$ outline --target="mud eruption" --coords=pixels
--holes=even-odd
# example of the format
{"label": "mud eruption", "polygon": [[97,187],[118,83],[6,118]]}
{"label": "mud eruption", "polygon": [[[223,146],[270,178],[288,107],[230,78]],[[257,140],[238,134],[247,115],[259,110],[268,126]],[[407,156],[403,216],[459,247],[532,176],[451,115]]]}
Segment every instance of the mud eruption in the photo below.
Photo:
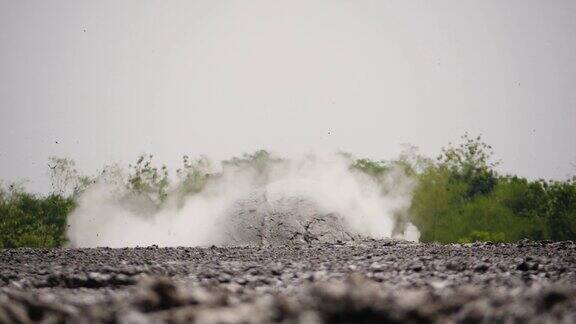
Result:
{"label": "mud eruption", "polygon": [[79,247],[109,246],[117,247],[157,245],[162,246],[251,245],[273,245],[277,244],[350,241],[359,238],[400,238],[418,240],[417,230],[401,218],[410,206],[411,196],[415,183],[399,169],[392,168],[384,175],[378,178],[371,177],[351,168],[351,160],[339,154],[323,155],[316,154],[294,159],[269,159],[263,162],[244,164],[223,164],[219,170],[210,170],[209,180],[200,192],[184,196],[177,186],[171,188],[164,203],[154,204],[154,200],[143,194],[135,194],[116,182],[100,180],[80,197],[78,208],[70,215],[68,234],[72,246]]}
{"label": "mud eruption", "polygon": [[323,213],[312,200],[298,196],[288,196],[270,197],[269,192],[265,190],[255,192],[249,198],[235,202],[232,212],[227,215],[226,227],[227,225],[226,236],[230,245],[252,245],[256,244],[260,246],[275,245],[291,243],[295,244],[302,243],[310,244],[315,242],[334,243],[358,239],[360,235],[354,234],[342,216],[334,213]]}

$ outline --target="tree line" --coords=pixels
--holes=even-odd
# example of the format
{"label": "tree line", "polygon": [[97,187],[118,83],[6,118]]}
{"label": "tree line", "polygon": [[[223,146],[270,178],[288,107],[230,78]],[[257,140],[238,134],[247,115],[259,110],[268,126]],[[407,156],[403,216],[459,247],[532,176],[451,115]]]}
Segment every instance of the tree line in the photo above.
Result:
{"label": "tree line", "polygon": [[[566,180],[530,180],[522,177],[497,173],[498,162],[493,160],[492,148],[479,137],[472,137],[465,133],[459,144],[444,147],[438,157],[434,159],[421,156],[414,147],[409,147],[397,159],[381,161],[358,158],[342,153],[350,162],[350,168],[354,171],[363,173],[381,182],[391,170],[400,170],[407,176],[416,180],[410,209],[395,215],[396,223],[395,231],[401,232],[408,223],[414,224],[421,233],[420,242],[467,243],[478,241],[513,242],[522,239],[559,241],[576,239],[576,176]],[[51,157],[48,164],[48,170],[52,184],[52,193],[42,195],[27,192],[21,185],[13,184],[0,186],[0,248],[25,247],[55,247],[66,245],[67,217],[74,209],[83,191],[99,180],[115,183],[125,189],[121,194],[140,197],[143,202],[155,208],[161,208],[168,196],[173,197],[182,204],[186,197],[200,192],[211,179],[220,175],[210,173],[210,161],[205,158],[193,159],[184,155],[181,166],[175,173],[176,179],[171,179],[167,167],[154,165],[152,155],[141,155],[124,173],[118,165],[107,166],[92,177],[82,176],[71,159]],[[269,164],[283,160],[273,157],[268,151],[261,150],[222,162],[223,167],[251,168],[264,175]]]}

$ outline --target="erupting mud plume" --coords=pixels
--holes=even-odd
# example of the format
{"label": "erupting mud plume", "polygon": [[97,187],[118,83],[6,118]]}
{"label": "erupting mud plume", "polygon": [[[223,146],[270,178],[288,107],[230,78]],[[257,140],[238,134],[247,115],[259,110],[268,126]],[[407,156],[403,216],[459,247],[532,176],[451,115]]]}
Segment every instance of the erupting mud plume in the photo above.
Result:
{"label": "erupting mud plume", "polygon": [[270,159],[261,163],[243,164],[223,163],[219,170],[210,170],[206,183],[196,193],[184,195],[176,188],[169,190],[163,203],[158,205],[112,181],[100,179],[80,196],[76,210],[69,216],[68,237],[73,247],[89,247],[102,246],[119,247],[156,245],[165,246],[253,245],[324,242],[352,240],[358,237],[418,239],[418,230],[403,219],[410,205],[415,181],[404,174],[400,168],[392,168],[382,176],[372,177],[351,168],[351,159],[339,154],[321,155],[315,154],[293,159]]}

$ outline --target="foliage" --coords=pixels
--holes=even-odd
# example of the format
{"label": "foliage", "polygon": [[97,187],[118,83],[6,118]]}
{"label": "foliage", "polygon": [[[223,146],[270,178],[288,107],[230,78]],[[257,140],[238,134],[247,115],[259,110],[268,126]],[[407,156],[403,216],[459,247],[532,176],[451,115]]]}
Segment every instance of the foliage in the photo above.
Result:
{"label": "foliage", "polygon": [[259,150],[251,154],[246,153],[241,156],[243,157],[234,157],[228,160],[223,161],[222,164],[225,167],[234,167],[239,169],[243,169],[248,168],[253,169],[260,173],[264,173],[268,168],[271,163],[277,163],[283,161],[282,159],[273,157],[271,153],[265,150]]}
{"label": "foliage", "polygon": [[473,138],[466,134],[461,137],[463,142],[457,146],[450,145],[442,149],[442,153],[438,158],[442,167],[448,169],[451,181],[458,182],[463,182],[467,184],[467,195],[470,199],[477,195],[490,193],[496,184],[496,173],[493,169],[499,163],[490,161],[493,154],[491,146],[483,142],[480,136]]}
{"label": "foliage", "polygon": [[464,134],[462,143],[457,146],[451,145],[443,149],[437,161],[418,174],[418,186],[414,193],[409,219],[421,230],[421,241],[428,242],[434,241],[443,243],[481,241],[501,241],[510,242],[525,238],[535,239],[576,240],[576,183],[572,181],[531,181],[515,176],[499,176],[494,169],[497,163],[492,162],[492,154],[491,147],[483,142],[481,137],[471,138]]}
{"label": "foliage", "polygon": [[548,224],[548,238],[552,240],[576,240],[576,182],[573,178],[571,181],[561,182],[557,181],[545,183],[546,198],[547,198],[545,218]]}
{"label": "foliage", "polygon": [[254,177],[256,183],[261,184],[266,183],[271,170],[270,166],[284,161],[283,159],[274,157],[271,153],[265,150],[259,150],[251,154],[244,153],[241,157],[234,157],[228,160],[222,161],[223,172],[243,172],[250,171]]}
{"label": "foliage", "polygon": [[374,161],[370,159],[364,158],[356,159],[351,166],[351,168],[359,171],[373,177],[378,177],[390,171],[392,167],[389,162],[383,161]]}
{"label": "foliage", "polygon": [[432,165],[432,160],[419,154],[418,148],[412,145],[404,145],[404,148],[397,159],[376,161],[370,159],[364,158],[355,159],[351,154],[344,153],[340,153],[343,157],[352,161],[351,168],[361,172],[377,179],[380,179],[394,169],[398,169],[402,171],[405,176],[414,177],[423,172]]}
{"label": "foliage", "polygon": [[130,172],[127,181],[127,187],[129,191],[135,194],[145,196],[155,204],[160,205],[167,199],[169,184],[168,170],[166,166],[163,166],[159,168],[153,166],[152,163],[153,155],[141,155],[134,165],[129,165]]}
{"label": "foliage", "polygon": [[8,189],[0,188],[0,246],[5,248],[26,246],[33,247],[49,247],[62,246],[66,241],[65,233],[66,225],[66,217],[74,207],[74,202],[72,198],[65,198],[59,195],[53,194],[46,197],[40,197],[21,191],[23,190],[11,185]]}
{"label": "foliage", "polygon": [[76,197],[80,195],[87,187],[93,183],[93,179],[85,176],[81,176],[79,172],[76,168],[75,162],[69,158],[63,158],[50,155],[48,163],[48,173],[51,183],[53,193],[59,195],[71,195]]}
{"label": "foliage", "polygon": [[205,156],[195,160],[190,159],[187,155],[183,155],[182,162],[183,166],[176,171],[179,179],[178,190],[183,196],[196,194],[202,190],[208,181],[209,175],[208,171],[210,167],[210,162]]}
{"label": "foliage", "polygon": [[[510,242],[526,238],[538,240],[576,240],[576,178],[564,181],[529,180],[521,177],[498,174],[495,169],[498,163],[493,161],[492,148],[479,137],[471,137],[465,133],[460,144],[444,147],[436,161],[419,155],[415,146],[408,146],[396,160],[376,161],[364,158],[356,159],[345,153],[339,154],[351,162],[350,168],[376,180],[382,187],[382,192],[403,186],[413,195],[410,210],[394,216],[396,223],[395,231],[402,231],[409,220],[421,231],[420,241],[447,243],[457,242],[466,243],[477,241]],[[98,181],[114,185],[124,197],[138,204],[151,204],[157,208],[166,203],[168,196],[174,196],[178,206],[182,206],[185,198],[201,192],[211,180],[222,175],[210,173],[211,165],[207,158],[192,159],[186,155],[182,159],[182,165],[176,172],[175,182],[171,184],[168,170],[165,166],[157,167],[152,164],[153,155],[141,155],[125,174],[118,165],[106,167],[95,178],[79,174],[73,159],[49,157],[48,170],[53,190],[49,195],[43,196],[26,193],[20,185],[0,186],[0,247],[51,247],[65,244],[66,217],[74,209],[76,200],[82,192]],[[223,172],[251,171],[258,181],[266,181],[272,164],[284,162],[263,149],[250,154],[246,154],[222,162]],[[418,186],[406,185],[405,178]]]}
{"label": "foliage", "polygon": [[485,241],[496,242],[505,242],[505,234],[501,232],[493,232],[473,230],[468,237],[465,237],[458,240],[459,243],[471,243],[480,241],[487,242]]}

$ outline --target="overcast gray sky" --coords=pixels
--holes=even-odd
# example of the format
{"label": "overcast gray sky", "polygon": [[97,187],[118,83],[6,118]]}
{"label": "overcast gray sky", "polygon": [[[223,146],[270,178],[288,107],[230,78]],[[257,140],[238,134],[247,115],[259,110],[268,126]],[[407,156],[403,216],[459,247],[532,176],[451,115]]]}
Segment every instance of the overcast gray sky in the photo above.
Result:
{"label": "overcast gray sky", "polygon": [[168,165],[175,165],[183,154],[210,156],[219,159],[261,148],[289,154],[317,149],[342,150],[373,158],[391,158],[398,154],[403,142],[419,146],[424,154],[436,155],[441,147],[466,132],[483,135],[504,162],[500,170],[534,178],[564,178],[576,172],[576,0],[454,0],[416,1],[409,0],[243,1],[50,1],[0,0],[0,179],[7,181],[30,179],[29,189],[47,191],[46,164],[49,155],[72,157],[88,173],[110,162],[133,162],[141,152],[151,152]]}

